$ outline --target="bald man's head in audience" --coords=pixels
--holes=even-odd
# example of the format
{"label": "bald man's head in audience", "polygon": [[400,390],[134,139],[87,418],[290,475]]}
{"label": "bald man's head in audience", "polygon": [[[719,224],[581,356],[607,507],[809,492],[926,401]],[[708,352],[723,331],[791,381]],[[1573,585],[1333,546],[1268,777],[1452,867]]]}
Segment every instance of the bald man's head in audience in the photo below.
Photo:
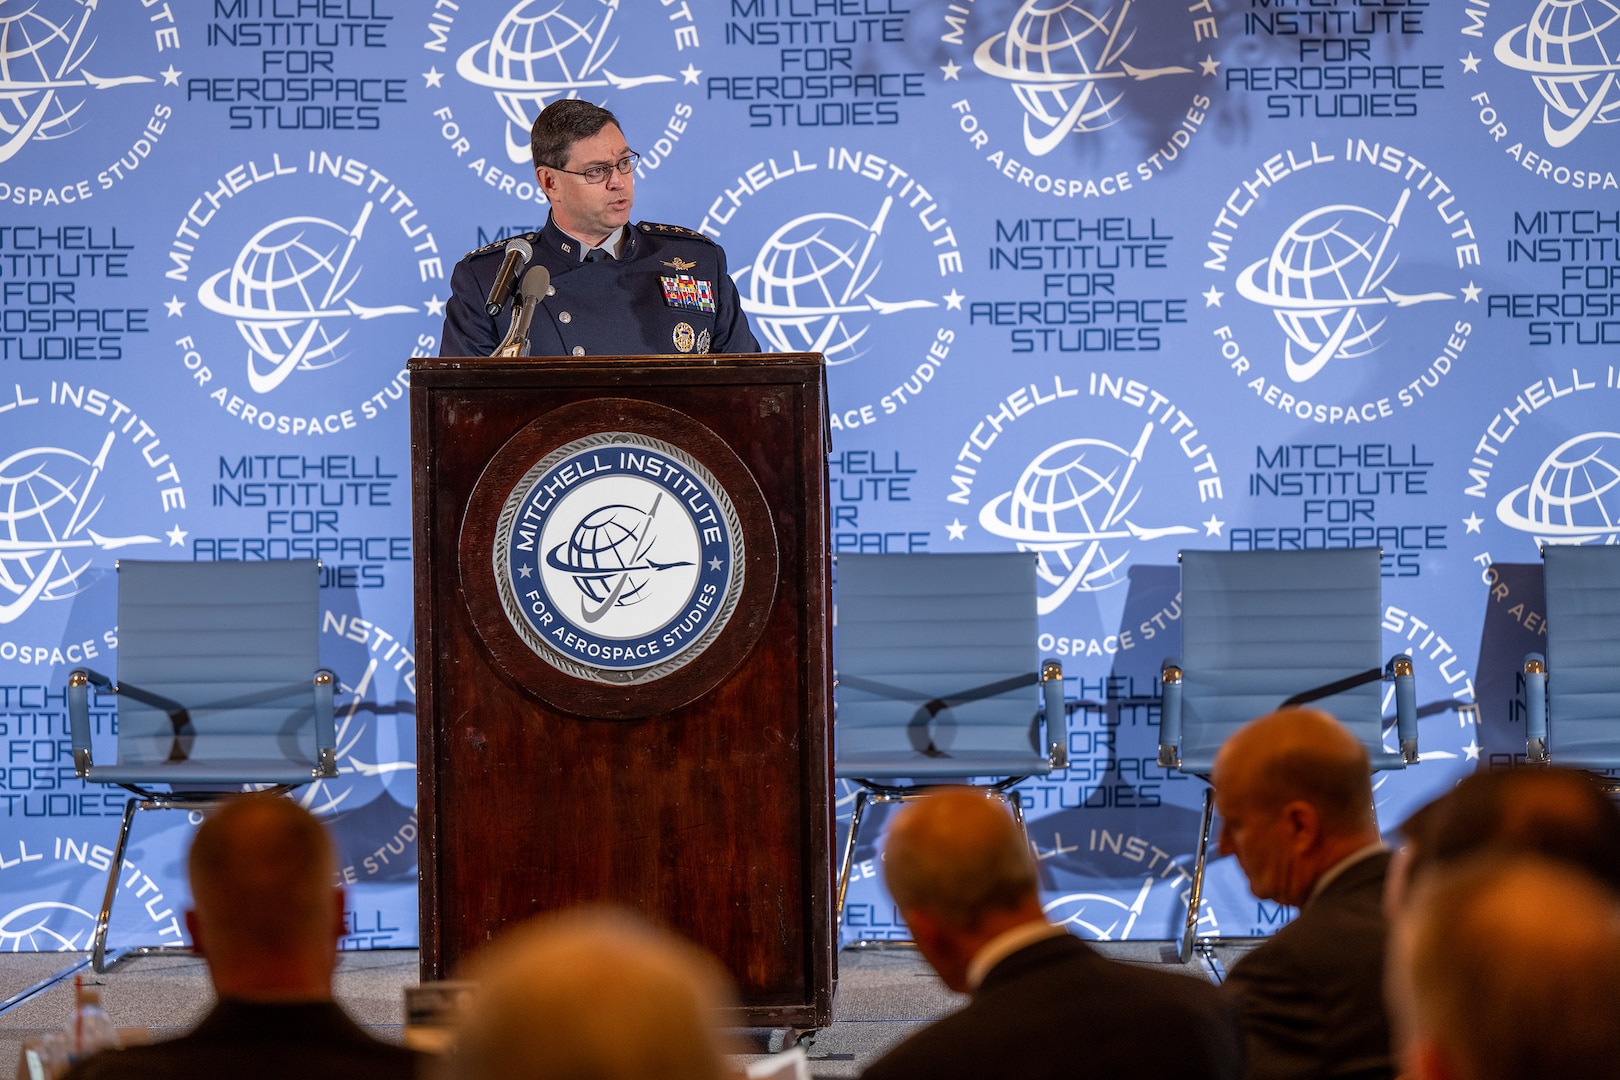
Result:
{"label": "bald man's head in audience", "polygon": [[1374,814],[1368,755],[1359,741],[1331,715],[1315,709],[1289,708],[1258,718],[1231,735],[1217,754],[1213,769],[1214,798],[1222,819],[1219,840],[1221,854],[1235,854],[1255,896],[1292,906],[1301,905],[1321,874],[1348,856],[1381,839]]}
{"label": "bald man's head in audience", "polygon": [[971,788],[942,789],[906,803],[895,816],[888,832],[883,863],[886,884],[919,949],[949,988],[966,990],[968,964],[983,945],[1005,931],[1029,922],[1046,921],[1039,897],[1039,876],[1025,836],[1002,799]]}
{"label": "bald man's head in audience", "polygon": [[197,951],[206,958],[219,996],[256,1001],[329,1000],[338,942],[345,930],[343,891],[334,886],[336,864],[332,844],[324,828],[310,813],[288,799],[263,794],[236,797],[208,815],[197,832],[189,854],[189,873],[194,909],[186,913],[187,926]]}
{"label": "bald man's head in audience", "polygon": [[480,989],[459,1030],[452,1075],[469,1080],[498,1076],[519,1080],[717,1080],[728,1077],[723,1011],[732,1001],[729,979],[714,959],[692,945],[627,914],[606,909],[584,909],[534,919],[496,940],[469,973]]}
{"label": "bald man's head in audience", "polygon": [[1409,915],[1392,933],[1388,997],[1408,1080],[1620,1080],[1620,908],[1613,893],[1570,866],[1524,856],[1487,855],[1432,870],[1414,884]]}

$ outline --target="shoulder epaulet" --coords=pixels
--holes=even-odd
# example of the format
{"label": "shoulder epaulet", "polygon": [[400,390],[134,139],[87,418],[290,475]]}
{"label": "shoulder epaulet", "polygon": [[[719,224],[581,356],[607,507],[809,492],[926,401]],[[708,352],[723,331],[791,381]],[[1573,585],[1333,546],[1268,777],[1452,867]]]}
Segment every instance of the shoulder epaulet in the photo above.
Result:
{"label": "shoulder epaulet", "polygon": [[641,222],[636,226],[639,230],[650,235],[660,235],[699,240],[711,244],[717,243],[714,239],[702,233],[682,227],[673,225],[649,222]]}
{"label": "shoulder epaulet", "polygon": [[540,238],[540,233],[531,231],[506,237],[492,242],[479,248],[467,252],[464,258],[471,258],[503,250],[512,238],[521,238],[527,241],[532,245],[538,242]]}

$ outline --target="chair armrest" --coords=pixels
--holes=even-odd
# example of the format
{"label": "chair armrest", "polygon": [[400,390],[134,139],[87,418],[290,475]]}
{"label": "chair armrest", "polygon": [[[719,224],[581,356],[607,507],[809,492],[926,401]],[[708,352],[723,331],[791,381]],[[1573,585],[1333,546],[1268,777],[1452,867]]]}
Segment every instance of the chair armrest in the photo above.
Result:
{"label": "chair armrest", "polygon": [[1161,699],[1161,726],[1157,764],[1164,768],[1180,768],[1179,746],[1182,738],[1182,672],[1176,657],[1165,658],[1161,667],[1162,694]]}
{"label": "chair armrest", "polygon": [[1386,675],[1394,680],[1397,717],[1397,725],[1403,762],[1407,764],[1417,764],[1420,759],[1418,748],[1418,727],[1414,671],[1410,656],[1398,654],[1389,660],[1386,666]]}
{"label": "chair armrest", "polygon": [[117,691],[108,677],[91,669],[77,668],[69,673],[67,699],[73,760],[76,775],[81,778],[86,776],[93,763],[88,715],[90,686]]}
{"label": "chair armrest", "polygon": [[1546,693],[1547,677],[1545,657],[1537,652],[1526,655],[1523,668],[1525,683],[1527,756],[1531,763],[1545,763],[1549,760],[1546,743],[1547,729],[1547,700]]}
{"label": "chair armrest", "polygon": [[334,674],[327,669],[318,669],[314,676],[315,713],[314,717],[317,749],[317,766],[314,772],[316,778],[332,779],[338,775],[335,753],[336,743],[333,699],[336,682]]}
{"label": "chair armrest", "polygon": [[1068,765],[1067,713],[1064,702],[1062,667],[1057,660],[1049,658],[1042,661],[1041,669],[1041,685],[1048,746],[1048,759],[1053,769],[1066,769]]}

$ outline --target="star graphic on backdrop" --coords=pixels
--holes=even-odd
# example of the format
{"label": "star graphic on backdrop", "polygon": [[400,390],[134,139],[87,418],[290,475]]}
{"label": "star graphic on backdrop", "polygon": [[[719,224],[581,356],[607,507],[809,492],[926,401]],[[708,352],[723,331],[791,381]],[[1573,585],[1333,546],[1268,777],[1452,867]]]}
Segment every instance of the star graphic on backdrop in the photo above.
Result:
{"label": "star graphic on backdrop", "polygon": [[1460,60],[1464,68],[1465,73],[1478,73],[1480,58],[1475,57],[1471,51]]}
{"label": "star graphic on backdrop", "polygon": [[709,569],[712,571],[718,571],[722,569],[722,561],[716,557],[711,559],[709,563]]}
{"label": "star graphic on backdrop", "polygon": [[1201,73],[1206,76],[1211,76],[1215,75],[1220,62],[1215,60],[1212,55],[1207,54],[1205,60],[1198,62],[1201,69]]}
{"label": "star graphic on backdrop", "polygon": [[1472,280],[1462,290],[1466,302],[1478,303],[1482,287],[1476,286]]}
{"label": "star graphic on backdrop", "polygon": [[1473,739],[1468,745],[1463,748],[1465,755],[1465,760],[1472,761],[1480,760],[1481,748],[1478,744],[1477,739]]}
{"label": "star graphic on backdrop", "polygon": [[961,310],[963,300],[965,296],[961,294],[953,287],[952,291],[943,297],[947,305],[947,310]]}
{"label": "star graphic on backdrop", "polygon": [[159,73],[163,78],[163,85],[168,86],[178,86],[181,73],[171,62],[168,68]]}
{"label": "star graphic on backdrop", "polygon": [[426,304],[426,313],[430,316],[443,316],[444,312],[445,301],[440,299],[435,293]]}
{"label": "star graphic on backdrop", "polygon": [[683,85],[698,85],[701,70],[696,68],[695,65],[689,62],[688,66],[680,72],[684,76],[684,81]]}
{"label": "star graphic on backdrop", "polygon": [[188,534],[187,531],[183,530],[176,524],[173,528],[165,533],[169,540],[169,546],[183,546],[185,539]]}
{"label": "star graphic on backdrop", "polygon": [[167,310],[168,317],[176,317],[182,315],[184,306],[186,302],[179,300],[178,295],[173,295],[170,301],[164,302],[164,305]]}
{"label": "star graphic on backdrop", "polygon": [[959,519],[953,519],[952,523],[946,526],[950,541],[960,541],[965,539],[965,531],[967,526],[961,523]]}
{"label": "star graphic on backdrop", "polygon": [[1473,534],[1480,533],[1483,520],[1476,513],[1471,513],[1469,517],[1463,519],[1466,529],[1466,534]]}
{"label": "star graphic on backdrop", "polygon": [[1219,307],[1222,299],[1225,294],[1217,289],[1212,285],[1207,291],[1201,294],[1206,302],[1206,308],[1211,307]]}
{"label": "star graphic on backdrop", "polygon": [[523,565],[519,565],[519,577],[526,579],[530,577],[532,572],[531,566]]}
{"label": "star graphic on backdrop", "polygon": [[1202,523],[1206,530],[1206,537],[1212,536],[1217,537],[1221,536],[1221,531],[1225,523],[1213,514],[1209,520]]}
{"label": "star graphic on backdrop", "polygon": [[943,72],[945,81],[957,81],[961,67],[954,62],[954,60],[950,60],[943,66],[939,69]]}
{"label": "star graphic on backdrop", "polygon": [[427,88],[442,88],[442,83],[443,73],[439,72],[435,67],[431,67],[427,72],[422,73]]}

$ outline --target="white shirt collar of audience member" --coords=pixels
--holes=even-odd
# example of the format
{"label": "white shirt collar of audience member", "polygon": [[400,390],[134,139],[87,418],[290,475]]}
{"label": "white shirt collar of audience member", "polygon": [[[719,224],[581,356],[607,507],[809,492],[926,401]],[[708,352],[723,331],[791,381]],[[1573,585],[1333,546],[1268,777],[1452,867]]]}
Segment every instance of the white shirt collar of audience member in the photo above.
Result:
{"label": "white shirt collar of audience member", "polygon": [[1304,903],[1302,909],[1307,906],[1333,882],[1354,866],[1386,850],[1383,841],[1376,841],[1352,853],[1325,871],[1318,877]]}
{"label": "white shirt collar of audience member", "polygon": [[1065,928],[1041,920],[1025,923],[1006,931],[987,942],[973,957],[966,972],[966,981],[970,991],[976,991],[988,973],[998,964],[1012,954],[1039,941],[1068,933]]}

